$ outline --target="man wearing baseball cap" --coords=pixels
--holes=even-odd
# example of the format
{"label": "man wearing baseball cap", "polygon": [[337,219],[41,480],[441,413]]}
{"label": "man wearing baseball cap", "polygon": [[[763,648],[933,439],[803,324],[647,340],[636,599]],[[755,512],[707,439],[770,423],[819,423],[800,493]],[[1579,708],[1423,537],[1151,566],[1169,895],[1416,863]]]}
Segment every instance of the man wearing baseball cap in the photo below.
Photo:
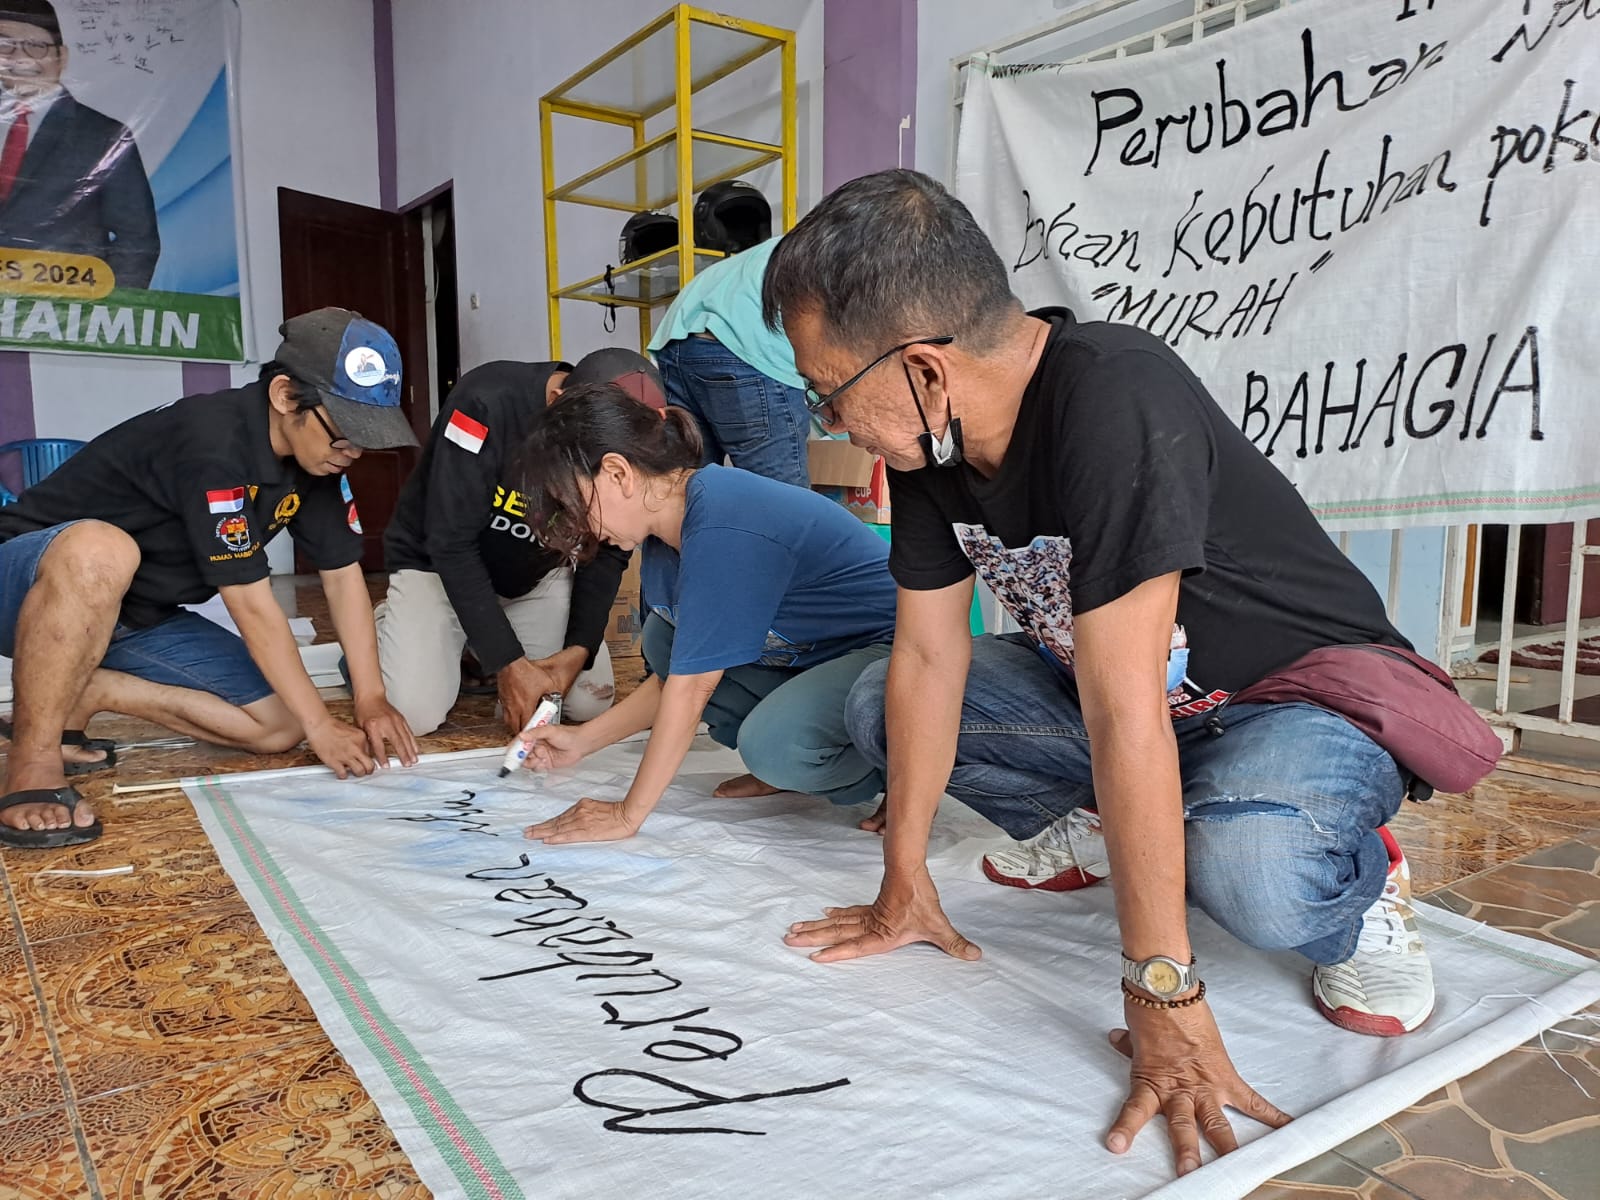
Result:
{"label": "man wearing baseball cap", "polygon": [[520,476],[519,455],[536,420],[564,388],[586,383],[616,383],[642,403],[661,410],[666,400],[660,376],[647,358],[627,349],[609,348],[590,353],[574,367],[564,362],[491,362],[468,371],[451,391],[437,419],[421,461],[403,488],[385,539],[386,561],[394,573],[376,616],[384,685],[417,735],[437,729],[459,695],[462,647],[469,645],[486,675],[494,675],[507,726],[519,730],[547,692],[565,695],[565,715],[587,721],[610,707],[615,683],[603,631],[629,559],[617,548],[605,545],[593,560],[575,567],[540,543]]}
{"label": "man wearing baseball cap", "polygon": [[[265,753],[287,750],[303,740],[339,776],[365,774],[386,759],[386,741],[408,765],[416,758],[414,738],[385,696],[368,596],[362,575],[359,515],[343,471],[366,450],[416,444],[400,405],[400,357],[394,341],[383,328],[344,309],[320,309],[283,323],[282,343],[255,383],[140,414],[106,432],[0,512],[0,654],[13,658],[14,708],[7,778],[0,792],[0,847],[47,848],[94,840],[101,825],[64,776],[112,764],[108,745],[87,740],[82,730],[98,711],[134,714],[195,738]],[[319,572],[356,695],[354,726],[331,716],[306,672],[285,615],[271,592],[265,544],[285,527]],[[219,593],[239,635],[184,609]]]}

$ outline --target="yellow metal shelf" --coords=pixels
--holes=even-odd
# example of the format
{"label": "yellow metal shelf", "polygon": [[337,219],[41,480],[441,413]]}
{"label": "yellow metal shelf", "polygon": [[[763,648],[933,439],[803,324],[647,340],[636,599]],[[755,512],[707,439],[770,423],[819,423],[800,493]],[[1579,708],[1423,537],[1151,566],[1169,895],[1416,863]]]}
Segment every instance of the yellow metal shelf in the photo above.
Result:
{"label": "yellow metal shelf", "polygon": [[[677,11],[674,7],[555,88],[544,97],[558,109],[586,109],[589,117],[623,123],[646,119],[672,108],[679,98]],[[791,32],[682,5],[689,27],[689,53],[692,64],[688,90],[691,95],[794,40]]]}
{"label": "yellow metal shelf", "polygon": [[[703,10],[687,4],[677,4],[542,97],[539,106],[548,314],[552,358],[561,358],[561,301],[576,300],[637,309],[641,347],[650,340],[651,310],[671,300],[696,272],[723,255],[695,246],[694,202],[702,190],[775,162],[781,164],[781,205],[774,205],[777,231],[791,229],[797,218],[798,187],[797,152],[796,42],[793,32]],[[678,245],[588,279],[561,283],[556,220],[561,204],[577,204],[624,212],[676,209]],[[759,141],[692,127],[694,94],[775,52],[778,58],[778,142]],[[632,132],[633,149],[564,183],[555,178],[554,129],[556,116],[623,127]],[[647,139],[646,120],[670,112],[671,127]]]}
{"label": "yellow metal shelf", "polygon": [[[549,192],[549,199],[607,208],[631,213],[643,209],[661,209],[678,202],[678,155],[677,130],[669,130],[640,146]],[[691,133],[695,193],[715,183],[742,175],[783,157],[783,148],[778,145],[696,130]]]}
{"label": "yellow metal shelf", "polygon": [[[561,288],[556,293],[557,298],[648,309],[671,300],[680,289],[678,249],[674,246],[612,270],[609,274],[611,287],[607,287],[606,273]],[[725,256],[722,252],[697,248],[694,254],[699,270]]]}

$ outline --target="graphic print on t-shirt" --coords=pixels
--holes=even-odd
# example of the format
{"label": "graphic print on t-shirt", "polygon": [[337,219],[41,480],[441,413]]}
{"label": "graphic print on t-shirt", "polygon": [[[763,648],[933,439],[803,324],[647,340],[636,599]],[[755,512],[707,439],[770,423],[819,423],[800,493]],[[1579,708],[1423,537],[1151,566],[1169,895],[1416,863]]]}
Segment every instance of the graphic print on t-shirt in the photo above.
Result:
{"label": "graphic print on t-shirt", "polygon": [[[981,525],[953,523],[952,527],[961,548],[981,578],[1030,638],[1070,673],[1074,662],[1073,615],[1069,588],[1072,551],[1069,537],[1036,536],[1027,546],[1008,548]],[[1184,627],[1174,623],[1170,646],[1166,684],[1169,713],[1175,719],[1196,715],[1217,706],[1228,697],[1224,690],[1205,694],[1187,677],[1188,641]]]}

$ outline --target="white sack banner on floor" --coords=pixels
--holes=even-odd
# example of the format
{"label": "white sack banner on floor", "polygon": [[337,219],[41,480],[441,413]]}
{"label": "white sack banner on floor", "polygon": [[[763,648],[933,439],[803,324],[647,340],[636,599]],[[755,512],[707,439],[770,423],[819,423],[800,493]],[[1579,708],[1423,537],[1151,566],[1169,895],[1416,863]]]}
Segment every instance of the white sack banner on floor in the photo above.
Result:
{"label": "white sack banner on floor", "polygon": [[1027,305],[1068,304],[1081,318],[1132,322],[1162,337],[1191,364],[1235,423],[1295,483],[1326,525],[1346,529],[1493,521],[1555,522],[1600,510],[1600,341],[1592,329],[1600,268],[1600,4],[1590,0],[1307,0],[1183,47],[1092,64],[971,67],[960,124],[956,189],[994,242]]}
{"label": "white sack banner on floor", "polygon": [[[804,797],[716,801],[710,790],[741,764],[703,741],[638,837],[619,843],[545,848],[520,832],[584,795],[619,798],[639,763],[640,742],[616,746],[567,773],[496,780],[499,753],[433,756],[418,767],[340,783],[320,769],[191,781],[188,790],[227,870],[436,1197],[826,1198],[1143,1196],[1171,1181],[1170,1151],[1157,1124],[1121,1159],[1100,1145],[1126,1089],[1127,1067],[1104,1036],[1120,1019],[1118,940],[1109,887],[1061,896],[995,887],[977,866],[996,830],[947,800],[936,825],[931,867],[953,922],[985,950],[979,963],[956,962],[927,946],[848,964],[818,965],[780,942],[788,923],[873,896],[881,874],[880,840],[853,827],[863,814]],[[1193,935],[1230,1053],[1244,1076],[1298,1119],[1276,1134],[1238,1118],[1243,1149],[1175,1183],[1165,1196],[1227,1198],[1336,1144],[1600,997],[1600,972],[1577,956],[1434,910],[1424,924],[1440,986],[1439,1009],[1421,1032],[1399,1039],[1372,1039],[1335,1029],[1312,1009],[1307,962],[1249,952],[1199,916]]]}

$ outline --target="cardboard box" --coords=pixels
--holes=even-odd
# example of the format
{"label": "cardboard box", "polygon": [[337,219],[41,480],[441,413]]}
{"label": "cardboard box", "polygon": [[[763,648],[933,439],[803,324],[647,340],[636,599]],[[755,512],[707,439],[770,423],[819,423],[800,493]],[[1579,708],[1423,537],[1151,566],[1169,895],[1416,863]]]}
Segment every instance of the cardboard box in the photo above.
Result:
{"label": "cardboard box", "polygon": [[642,618],[640,612],[640,552],[636,549],[623,576],[607,622],[605,641],[612,658],[639,656],[642,652],[641,640]]}
{"label": "cardboard box", "polygon": [[872,524],[889,524],[891,511],[885,464],[881,459],[843,440],[817,439],[808,442],[808,463],[812,489],[834,500],[865,522]]}

